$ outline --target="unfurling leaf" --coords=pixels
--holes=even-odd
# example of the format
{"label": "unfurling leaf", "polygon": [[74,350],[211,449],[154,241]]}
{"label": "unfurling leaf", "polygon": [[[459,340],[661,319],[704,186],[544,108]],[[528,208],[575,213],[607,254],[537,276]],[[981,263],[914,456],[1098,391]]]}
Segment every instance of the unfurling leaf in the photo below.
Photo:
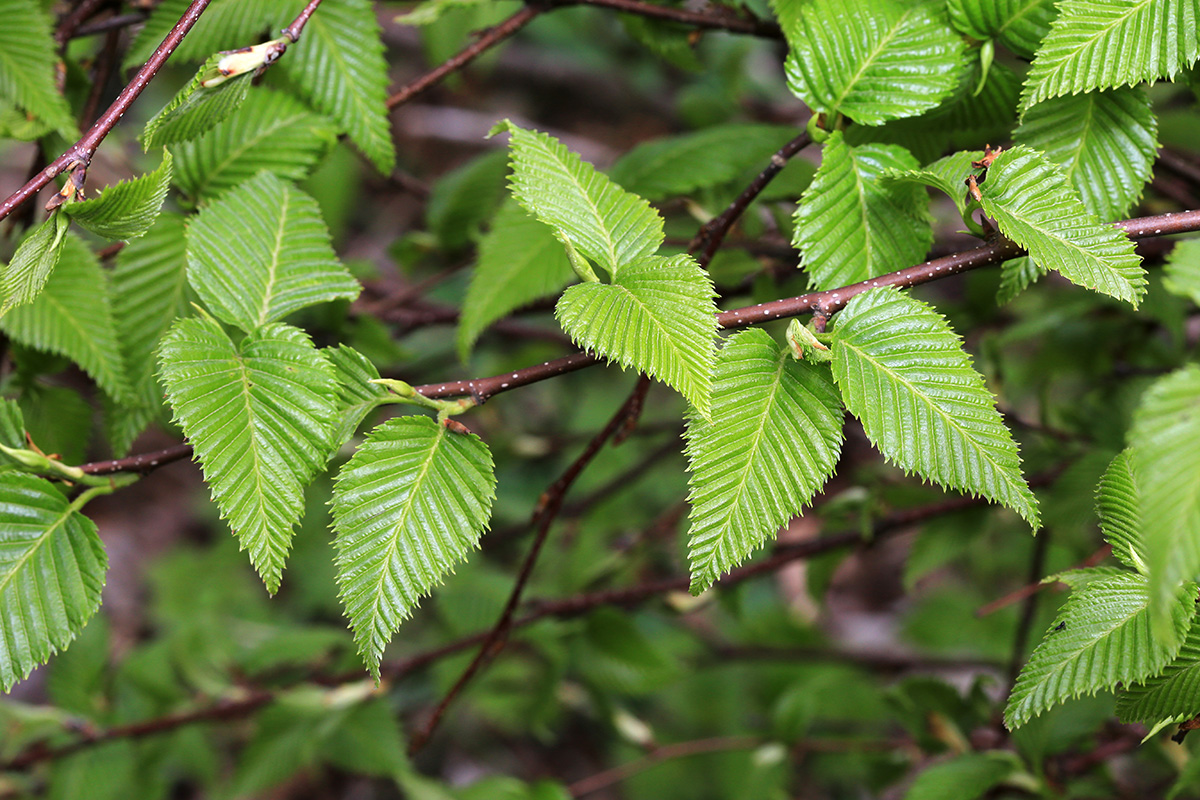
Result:
{"label": "unfurling leaf", "polygon": [[338,475],[332,503],[337,551],[338,583],[360,653],[377,678],[384,647],[423,597],[476,546],[490,514],[495,484],[492,460],[488,447],[475,435],[455,433],[426,417],[412,416],[391,419],[374,429]]}
{"label": "unfurling leaf", "polygon": [[726,343],[718,358],[713,388],[712,421],[695,416],[689,421],[686,437],[691,472],[689,554],[693,594],[708,588],[722,573],[738,565],[792,518],[798,515],[833,472],[841,449],[843,414],[840,400],[827,366],[797,361],[787,347],[781,347],[766,332],[754,329],[737,334]]}
{"label": "unfurling leaf", "polygon": [[157,169],[140,177],[108,187],[93,199],[64,204],[63,210],[72,220],[93,233],[109,239],[126,240],[141,237],[151,228],[158,216],[170,186],[172,171],[172,155],[164,149],[162,162]]}
{"label": "unfurling leaf", "polygon": [[835,317],[833,331],[833,373],[848,409],[860,420],[869,439],[891,463],[946,487],[982,496],[1012,508],[1036,529],[1040,526],[1037,501],[1021,473],[1018,450],[995,407],[995,401],[955,333],[933,308],[890,287],[859,294]]}
{"label": "unfurling leaf", "polygon": [[1102,477],[1097,490],[1096,503],[1100,526],[1106,540],[1112,548],[1113,555],[1125,564],[1141,573],[1146,575],[1146,558],[1141,526],[1141,499],[1138,484],[1133,473],[1132,452],[1127,448],[1115,457]]}
{"label": "unfurling leaf", "polygon": [[68,217],[60,209],[51,213],[45,221],[26,236],[16,251],[11,261],[5,268],[0,283],[3,296],[3,306],[0,310],[0,317],[11,308],[33,301],[42,290],[61,257],[69,221]]}
{"label": "unfurling leaf", "polygon": [[196,138],[232,114],[244,101],[250,88],[251,80],[249,74],[206,88],[203,83],[216,67],[222,55],[216,53],[198,71],[190,83],[147,123],[140,138],[147,153],[152,148]]}

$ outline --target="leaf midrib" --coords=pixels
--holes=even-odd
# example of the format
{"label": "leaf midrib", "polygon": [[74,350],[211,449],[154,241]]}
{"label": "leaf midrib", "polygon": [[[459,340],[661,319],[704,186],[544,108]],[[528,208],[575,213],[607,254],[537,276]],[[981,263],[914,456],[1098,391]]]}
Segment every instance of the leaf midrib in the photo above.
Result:
{"label": "leaf midrib", "polygon": [[897,38],[899,32],[905,25],[913,11],[910,9],[897,18],[895,25],[889,29],[881,39],[876,47],[871,50],[861,63],[859,68],[845,85],[841,93],[835,97],[835,101],[832,110],[839,113],[846,99],[852,92],[867,70],[874,66],[876,61],[884,50]]}
{"label": "leaf midrib", "polygon": [[33,556],[34,552],[40,549],[54,532],[66,524],[74,510],[69,504],[64,504],[64,508],[59,513],[56,519],[47,527],[45,531],[32,540],[20,557],[11,563],[12,567],[0,580],[0,598],[4,595],[11,583]]}
{"label": "leaf midrib", "polygon": [[314,116],[311,112],[299,110],[288,117],[283,119],[276,117],[263,128],[256,128],[250,138],[242,137],[237,145],[229,151],[227,156],[216,164],[201,181],[196,184],[195,195],[203,195],[206,189],[214,184],[224,171],[251,149],[264,141],[273,138],[278,131],[295,125],[306,118]]}
{"label": "leaf midrib", "polygon": [[288,214],[292,200],[292,190],[285,185],[281,194],[280,204],[278,208],[278,224],[275,234],[275,242],[270,252],[267,279],[262,300],[260,306],[257,322],[260,326],[269,321],[272,303],[277,287],[277,276],[281,263],[283,250],[286,243],[285,231],[288,221]]}
{"label": "leaf midrib", "polygon": [[[568,161],[558,156],[554,149],[534,135],[531,139],[565,172],[570,183],[576,187],[579,193],[592,213],[598,230],[602,233],[607,252],[609,263],[605,265],[611,272],[614,279],[619,267],[616,254],[616,245],[597,204],[572,169]],[[602,189],[605,185],[600,181]]]}

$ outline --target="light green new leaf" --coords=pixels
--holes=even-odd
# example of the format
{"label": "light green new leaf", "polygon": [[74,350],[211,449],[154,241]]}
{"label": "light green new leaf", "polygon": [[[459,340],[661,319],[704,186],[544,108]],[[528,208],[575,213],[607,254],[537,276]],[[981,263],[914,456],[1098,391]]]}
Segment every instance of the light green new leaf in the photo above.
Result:
{"label": "light green new leaf", "polygon": [[213,199],[225,191],[252,178],[263,169],[291,182],[303,180],[336,142],[336,128],[327,118],[315,113],[298,100],[284,93],[260,88],[249,95],[241,107],[202,136],[175,146],[176,165],[174,179],[183,192],[196,199]]}
{"label": "light green new leaf", "polygon": [[1033,57],[1041,41],[1045,38],[1056,15],[1055,0],[948,0],[947,4],[950,16],[956,28],[976,40],[996,39],[1022,58],[1029,59]]}
{"label": "light green new leaf", "polygon": [[1022,475],[1017,447],[996,409],[995,402],[957,336],[935,309],[890,287],[858,295],[835,317],[832,342],[833,372],[847,407],[862,423],[868,438],[891,463],[946,487],[984,497],[1010,507],[1037,529],[1039,525],[1037,501]]}
{"label": "light green new leaf", "polygon": [[584,283],[567,288],[556,306],[556,314],[565,332],[579,345],[601,356],[654,377],[680,392],[706,420],[710,415],[713,367],[716,355],[715,338],[717,329],[714,287],[704,270],[690,256],[680,255],[668,258],[653,256],[626,264],[612,284]]}
{"label": "light green new leaf", "polygon": [[900,146],[873,144],[850,147],[839,132],[832,135],[826,144],[816,176],[801,198],[796,214],[794,244],[802,253],[801,266],[810,276],[812,284],[821,289],[833,289],[890,272],[922,261],[933,239],[927,192],[911,183],[880,180],[884,172],[917,170],[919,165],[915,158]]}
{"label": "light green new leaf", "polygon": [[144,235],[154,223],[159,214],[170,186],[172,171],[172,154],[164,149],[162,162],[156,170],[141,176],[106,188],[93,199],[64,204],[63,210],[73,221],[95,234],[109,239],[122,240],[135,239]]}
{"label": "light green new leaf", "polygon": [[536,131],[526,130],[506,121],[497,125],[493,132],[507,130],[511,135],[512,194],[523,206],[543,222],[551,226],[584,256],[602,267],[615,277],[624,265],[656,252],[664,239],[662,218],[645,200],[624,190],[549,135]]}
{"label": "light green new leaf", "polygon": [[966,218],[971,200],[965,181],[968,176],[975,174],[976,170],[971,165],[973,161],[978,161],[983,155],[983,151],[961,151],[937,160],[922,168],[912,169],[889,169],[882,172],[880,177],[885,184],[891,181],[914,182],[940,190],[949,196],[955,203],[961,217]]}
{"label": "light green new leaf", "polygon": [[1200,713],[1200,627],[1194,619],[1184,642],[1177,656],[1160,673],[1149,678],[1144,683],[1131,685],[1118,694],[1117,715],[1124,723],[1141,722],[1153,724],[1163,720],[1180,720],[1189,719]]}
{"label": "light green new leaf", "polygon": [[66,99],[57,90],[55,76],[59,63],[58,48],[52,36],[51,25],[40,4],[21,0],[0,0],[0,19],[4,20],[0,28],[0,98],[8,100],[52,127],[70,141],[74,141],[79,134]]}
{"label": "light green new leaf", "polygon": [[1193,304],[1200,306],[1200,239],[1188,239],[1177,243],[1167,256],[1163,286],[1173,294],[1190,299]]}
{"label": "light green new leaf", "polygon": [[223,518],[227,520],[271,593],[277,590],[294,528],[304,510],[303,488],[323,468],[333,445],[332,438],[339,414],[335,402],[338,389],[332,369],[303,332],[283,324],[270,324],[256,329],[235,345],[211,317],[179,320],[165,336],[160,347],[161,375],[169,402],[194,450]]}
{"label": "light green new leaf", "polygon": [[75,509],[54,486],[44,479],[16,472],[0,473],[0,609],[0,686],[6,692],[54,653],[66,648],[98,608],[108,562],[94,524]]}
{"label": "light green new leaf", "polygon": [[1131,449],[1126,449],[1114,458],[1099,482],[1096,495],[1096,506],[1100,526],[1105,539],[1112,547],[1113,555],[1125,564],[1142,574],[1146,574],[1146,555],[1142,540],[1140,517],[1141,507],[1139,488],[1133,472]]}
{"label": "light green new leaf", "polygon": [[560,241],[555,238],[550,228],[530,216],[514,202],[508,202],[496,214],[490,232],[480,241],[477,264],[474,269],[461,312],[457,334],[458,353],[464,362],[468,359],[471,349],[481,333],[492,323],[531,301],[557,293],[575,277]]}
{"label": "light green new leaf", "polygon": [[238,76],[209,87],[203,86],[203,82],[212,75],[221,56],[216,53],[201,67],[191,81],[161,110],[147,123],[140,137],[143,146],[147,152],[152,148],[196,138],[235,112],[247,97],[251,84],[251,74]]}
{"label": "light green new leaf", "polygon": [[133,440],[158,414],[162,404],[162,393],[154,377],[157,367],[154,355],[159,341],[176,319],[192,314],[191,302],[194,296],[187,282],[185,238],[185,217],[169,213],[162,215],[146,235],[129,243],[118,255],[111,275],[112,311],[121,353],[131,389],[130,396],[106,415],[107,434],[114,451],[119,454],[126,452]]}
{"label": "light green new leaf", "polygon": [[1157,125],[1148,96],[1140,88],[1120,88],[1111,91],[1095,92],[1043,102],[1029,109],[1013,136],[1017,142],[1043,152],[1049,160],[1059,165],[1080,196],[1086,209],[1106,223],[1122,218],[1139,197],[1150,178],[1157,153]]}
{"label": "light green new leaf", "polygon": [[689,556],[693,594],[704,591],[723,573],[742,562],[792,518],[797,516],[834,471],[841,448],[843,420],[841,401],[826,366],[794,360],[788,347],[781,347],[766,332],[752,328],[728,339],[718,358],[713,386],[712,422],[696,417],[690,418],[686,435],[691,474]]}
{"label": "light green new leaf", "polygon": [[1170,643],[1170,622],[1179,585],[1200,577],[1200,412],[1200,366],[1190,365],[1156,381],[1144,394],[1128,437],[1132,450],[1132,470],[1140,490],[1142,540],[1149,579],[1156,635]]}
{"label": "light green new leaf", "polygon": [[1062,0],[1058,5],[1059,13],[1032,63],[1021,99],[1021,109],[1026,110],[1048,98],[1174,77],[1182,69],[1192,64],[1200,53],[1200,0]]}
{"label": "light green new leaf", "polygon": [[69,218],[60,210],[56,210],[40,225],[26,236],[0,278],[0,290],[3,296],[3,306],[0,310],[0,317],[13,307],[31,302],[40,293],[62,255]]}
{"label": "light green new leaf", "polygon": [[697,132],[655,139],[638,145],[617,161],[608,172],[611,179],[632,192],[652,200],[658,200],[689,194],[699,189],[723,184],[741,177],[749,170],[762,168],[779,148],[800,132],[788,126],[738,123],[714,126]]}
{"label": "light green new leaf", "polygon": [[334,120],[383,175],[389,175],[395,164],[395,154],[386,105],[388,76],[381,35],[373,4],[367,0],[326,0],[309,21],[300,40],[280,59],[278,67],[291,79],[297,90],[316,110]]}
{"label": "light green new leaf", "polygon": [[930,767],[919,774],[905,795],[904,800],[977,800],[1020,768],[1019,762],[1013,754],[995,751],[976,753],[967,753]]}
{"label": "light green new leaf", "polygon": [[1144,576],[1132,573],[1120,573],[1088,580],[1077,586],[1019,675],[1005,708],[1005,724],[1011,731],[1048,709],[1066,700],[1142,680],[1159,672],[1176,654],[1190,623],[1191,610],[1177,600],[1170,606],[1169,621],[1174,641],[1161,639],[1152,633],[1150,618],[1150,588]]}
{"label": "light green new leaf", "polygon": [[982,207],[1006,236],[1028,251],[1039,266],[1057,271],[1073,283],[1137,305],[1145,291],[1145,275],[1131,240],[1121,231],[1104,223],[1087,211],[1061,171],[1039,153],[1022,145],[1000,153],[993,163],[982,186]]}
{"label": "light green new leaf", "polygon": [[196,291],[216,316],[247,331],[308,306],[337,299],[355,299],[361,288],[336,258],[316,201],[291,184],[265,171],[202,210],[187,228],[188,278]]}
{"label": "light green new leaf", "polygon": [[476,546],[489,517],[495,485],[492,457],[485,443],[474,435],[454,433],[425,416],[410,416],[391,419],[374,429],[337,477],[332,502],[337,551],[337,579],[360,653],[375,676],[386,644],[423,597]]}
{"label": "light green new leaf", "polygon": [[842,114],[863,125],[879,125],[890,120],[919,115],[939,105],[957,86],[963,63],[963,40],[950,25],[944,10],[931,3],[907,4],[894,0],[814,0],[802,8],[796,26],[786,32],[790,51],[785,66],[790,90],[805,101],[815,113]]}
{"label": "light green new leaf", "polygon": [[333,367],[338,386],[339,423],[333,437],[334,446],[339,447],[351,438],[368,413],[381,404],[391,393],[380,384],[371,382],[380,378],[377,368],[364,355],[344,344],[334,348],[324,348],[322,352]]}
{"label": "light green new leaf", "polygon": [[107,394],[118,399],[128,397],[129,389],[112,316],[107,279],[94,254],[73,234],[64,238],[60,263],[37,298],[31,303],[13,309],[0,319],[0,329],[14,340],[32,347],[66,356],[86,371]]}

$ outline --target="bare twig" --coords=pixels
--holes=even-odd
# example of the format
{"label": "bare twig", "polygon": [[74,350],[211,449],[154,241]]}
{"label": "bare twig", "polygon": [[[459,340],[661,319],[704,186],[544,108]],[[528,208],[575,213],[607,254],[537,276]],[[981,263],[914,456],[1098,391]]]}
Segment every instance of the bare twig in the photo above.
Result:
{"label": "bare twig", "polygon": [[193,451],[191,444],[180,444],[158,451],[140,454],[120,459],[88,463],[80,467],[86,473],[94,475],[114,474],[124,472],[147,473],[161,466],[190,457]]}
{"label": "bare twig", "polygon": [[306,5],[290,25],[284,28],[283,32],[293,43],[299,40],[301,34],[304,28],[322,0],[308,0]]}
{"label": "bare twig", "polygon": [[144,22],[148,15],[143,12],[133,12],[126,14],[114,16],[88,23],[79,27],[74,31],[73,38],[80,38],[113,30],[117,30]]}
{"label": "bare twig", "polygon": [[572,797],[579,798],[621,782],[636,774],[666,761],[689,756],[718,752],[753,749],[764,743],[761,738],[749,736],[734,736],[686,741],[654,747],[647,755],[635,761],[605,770],[570,784],[567,788]]}
{"label": "bare twig", "polygon": [[693,11],[673,6],[661,5],[634,0],[550,0],[550,4],[556,7],[576,5],[588,5],[676,23],[700,29],[729,32],[782,40],[784,36],[783,31],[774,22],[758,18],[748,12],[736,14],[729,8],[726,13]]}
{"label": "bare twig", "polygon": [[61,50],[65,49],[67,42],[75,36],[79,27],[96,13],[109,0],[83,0],[65,15],[59,23],[54,33],[54,38]]}

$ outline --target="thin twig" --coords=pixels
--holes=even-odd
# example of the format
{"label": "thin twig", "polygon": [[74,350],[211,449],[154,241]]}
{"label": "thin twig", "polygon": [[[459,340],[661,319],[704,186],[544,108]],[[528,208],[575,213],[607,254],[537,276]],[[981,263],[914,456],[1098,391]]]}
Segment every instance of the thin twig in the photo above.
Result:
{"label": "thin twig", "polygon": [[599,7],[680,24],[701,29],[723,31],[781,40],[785,38],[782,29],[772,21],[760,19],[747,12],[743,16],[732,13],[715,13],[689,10],[672,6],[652,4],[638,0],[549,0],[550,4],[556,7],[583,5]]}
{"label": "thin twig", "polygon": [[532,514],[530,525],[535,528],[535,537],[500,616],[484,640],[476,655],[435,709],[424,726],[411,738],[409,750],[410,755],[422,749],[434,732],[450,706],[471,680],[502,648],[510,630],[524,590],[530,578],[552,525],[562,507],[566,494],[579,476],[599,453],[607,442],[622,428],[631,410],[640,405],[650,385],[649,378],[639,377],[633,391],[602,430],[592,438],[582,452],[540,497]]}
{"label": "thin twig", "polygon": [[154,51],[150,58],[106,111],[79,140],[23,186],[0,204],[0,219],[4,219],[14,210],[31,198],[61,172],[75,164],[87,165],[102,141],[158,72],[175,49],[191,29],[212,0],[193,0],[184,14]]}
{"label": "thin twig", "polygon": [[710,753],[752,749],[763,744],[762,738],[749,736],[718,737],[680,742],[655,747],[645,756],[635,761],[605,770],[572,783],[566,788],[572,797],[578,798],[607,788],[661,763],[679,758]]}
{"label": "thin twig", "polygon": [[283,32],[293,43],[299,40],[301,34],[304,28],[322,0],[309,0],[304,8],[291,24],[284,28]]}
{"label": "thin twig", "polygon": [[75,36],[79,27],[96,13],[108,0],[83,0],[78,5],[65,15],[59,23],[54,33],[54,40],[59,45],[60,51],[65,49],[67,42]]}
{"label": "thin twig", "polygon": [[122,472],[147,473],[161,466],[190,457],[193,451],[192,445],[184,443],[157,451],[140,454],[120,459],[96,462],[80,465],[84,473],[95,475],[113,474]]}
{"label": "thin twig", "polygon": [[80,38],[114,30],[125,28],[146,21],[147,14],[143,12],[133,12],[127,14],[114,16],[82,25],[74,31],[73,38]]}
{"label": "thin twig", "polygon": [[502,22],[486,30],[474,41],[457,54],[430,71],[412,81],[387,98],[386,105],[389,110],[400,106],[465,66],[494,46],[513,35],[538,16],[543,10],[532,5],[526,5]]}

